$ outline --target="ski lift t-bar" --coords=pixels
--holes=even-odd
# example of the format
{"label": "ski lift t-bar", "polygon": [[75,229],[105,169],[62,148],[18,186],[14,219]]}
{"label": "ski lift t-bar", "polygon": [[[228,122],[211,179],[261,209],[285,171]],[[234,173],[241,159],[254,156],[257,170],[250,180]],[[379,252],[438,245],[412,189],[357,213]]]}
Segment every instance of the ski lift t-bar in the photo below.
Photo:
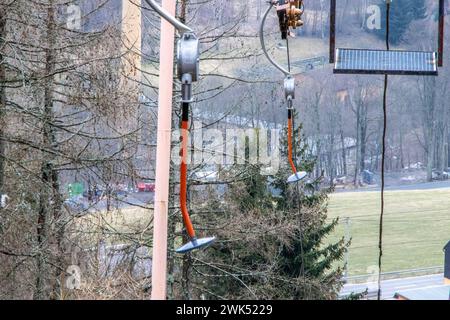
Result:
{"label": "ski lift t-bar", "polygon": [[290,165],[292,169],[293,173],[287,180],[288,183],[294,183],[303,180],[307,176],[307,172],[297,172],[293,159],[292,144],[292,138],[293,110],[293,101],[295,98],[295,79],[293,75],[287,70],[277,63],[268,53],[265,45],[264,34],[264,28],[267,17],[271,10],[274,6],[280,3],[280,1],[274,0],[269,1],[269,6],[264,14],[260,24],[259,33],[262,50],[269,61],[274,66],[283,73],[285,77],[284,81],[284,85],[285,97],[287,101],[288,107],[288,156]]}
{"label": "ski lift t-bar", "polygon": [[182,85],[181,92],[182,115],[181,130],[181,149],[180,154],[181,158],[180,171],[180,206],[185,227],[190,241],[175,251],[178,253],[185,253],[208,246],[215,241],[215,237],[197,239],[187,208],[187,165],[188,143],[189,113],[189,106],[192,101],[192,83],[197,81],[199,76],[199,41],[193,30],[179,21],[162,8],[153,0],[145,0],[159,15],[175,27],[180,33],[181,37],[178,42],[177,53],[177,73]]}

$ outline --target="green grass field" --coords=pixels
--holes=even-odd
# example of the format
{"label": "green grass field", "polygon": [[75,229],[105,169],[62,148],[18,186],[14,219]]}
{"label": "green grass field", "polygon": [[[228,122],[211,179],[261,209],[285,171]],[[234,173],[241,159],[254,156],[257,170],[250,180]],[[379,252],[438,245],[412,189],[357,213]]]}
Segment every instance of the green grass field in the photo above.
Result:
{"label": "green grass field", "polygon": [[[398,191],[386,192],[385,197],[386,204],[384,230],[384,237],[383,272],[438,266],[443,265],[443,248],[450,239],[450,189],[437,189],[433,190],[407,191]],[[340,223],[335,232],[328,240],[332,241],[345,235],[346,229],[345,217],[350,217],[350,231],[352,242],[349,252],[349,276],[370,273],[369,268],[377,265],[378,257],[378,236],[380,205],[380,192],[355,192],[353,193],[337,193],[330,196],[329,211],[329,218],[340,217]]]}

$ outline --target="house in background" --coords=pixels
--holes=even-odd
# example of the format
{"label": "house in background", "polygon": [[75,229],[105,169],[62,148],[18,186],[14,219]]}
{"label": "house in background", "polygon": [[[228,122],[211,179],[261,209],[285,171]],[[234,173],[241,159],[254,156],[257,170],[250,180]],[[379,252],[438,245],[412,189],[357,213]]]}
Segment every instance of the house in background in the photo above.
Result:
{"label": "house in background", "polygon": [[418,289],[404,290],[400,291],[395,294],[394,298],[398,300],[450,300],[450,285],[440,285],[442,286],[427,287]]}

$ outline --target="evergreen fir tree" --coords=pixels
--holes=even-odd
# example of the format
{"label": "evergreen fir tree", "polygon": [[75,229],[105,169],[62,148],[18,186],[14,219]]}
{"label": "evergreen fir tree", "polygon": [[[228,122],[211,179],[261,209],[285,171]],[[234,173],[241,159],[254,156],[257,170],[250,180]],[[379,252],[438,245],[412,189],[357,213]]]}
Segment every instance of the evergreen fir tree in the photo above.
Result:
{"label": "evergreen fir tree", "polygon": [[[342,239],[333,244],[325,244],[326,237],[333,233],[340,220],[335,219],[330,222],[327,221],[327,205],[329,189],[319,190],[320,177],[315,180],[306,182],[302,188],[298,185],[291,186],[286,183],[286,177],[291,174],[289,166],[282,168],[273,183],[280,189],[283,197],[278,200],[288,215],[291,210],[313,210],[315,216],[312,223],[305,224],[304,230],[300,229],[296,231],[289,246],[284,246],[280,254],[281,258],[280,265],[284,274],[293,277],[307,277],[319,280],[323,283],[327,283],[331,290],[338,290],[341,273],[339,268],[333,269],[334,263],[340,260],[347,249],[349,244]],[[316,159],[309,159],[305,156],[307,145],[299,140],[301,136],[302,124],[294,129],[294,162],[298,162],[297,167],[299,171],[313,172]],[[282,154],[287,157],[287,129],[281,138]],[[308,288],[299,288],[293,297],[297,299],[308,298],[302,290]]]}
{"label": "evergreen fir tree", "polygon": [[[206,288],[202,293],[212,298],[243,299],[335,299],[341,287],[342,270],[335,266],[342,258],[349,244],[342,239],[333,243],[325,241],[338,224],[338,220],[327,221],[327,190],[316,192],[318,181],[308,182],[305,186],[285,184],[285,180],[291,174],[286,157],[286,147],[281,149],[283,165],[276,176],[269,177],[261,175],[260,167],[252,165],[236,165],[229,173],[230,177],[239,177],[239,182],[232,184],[228,190],[226,200],[220,203],[214,202],[216,212],[215,221],[209,224],[224,226],[216,231],[219,241],[212,247],[202,252],[202,260],[205,264],[198,268],[200,274],[208,274],[208,277],[198,276],[198,288]],[[296,158],[305,159],[306,145],[295,139]],[[314,166],[314,159],[302,160],[299,169],[312,173]],[[295,137],[300,137],[301,125],[294,129]],[[274,188],[278,189],[282,195],[275,195],[270,191]],[[280,142],[286,146],[286,130]]]}
{"label": "evergreen fir tree", "polygon": [[422,20],[427,18],[427,5],[426,0],[416,0],[415,2],[414,0],[414,5],[410,6],[412,7],[413,15],[415,20]]}

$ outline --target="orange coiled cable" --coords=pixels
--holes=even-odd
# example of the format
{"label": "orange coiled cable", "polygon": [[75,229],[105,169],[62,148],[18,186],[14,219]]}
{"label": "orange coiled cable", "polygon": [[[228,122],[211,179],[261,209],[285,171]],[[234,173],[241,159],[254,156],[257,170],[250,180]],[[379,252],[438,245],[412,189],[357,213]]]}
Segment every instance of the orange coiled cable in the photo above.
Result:
{"label": "orange coiled cable", "polygon": [[182,110],[181,140],[181,149],[180,154],[181,158],[180,171],[180,206],[182,214],[185,227],[190,238],[193,239],[196,237],[194,229],[188,212],[187,205],[187,173],[188,137],[188,107],[189,107],[188,103],[183,103]]}

